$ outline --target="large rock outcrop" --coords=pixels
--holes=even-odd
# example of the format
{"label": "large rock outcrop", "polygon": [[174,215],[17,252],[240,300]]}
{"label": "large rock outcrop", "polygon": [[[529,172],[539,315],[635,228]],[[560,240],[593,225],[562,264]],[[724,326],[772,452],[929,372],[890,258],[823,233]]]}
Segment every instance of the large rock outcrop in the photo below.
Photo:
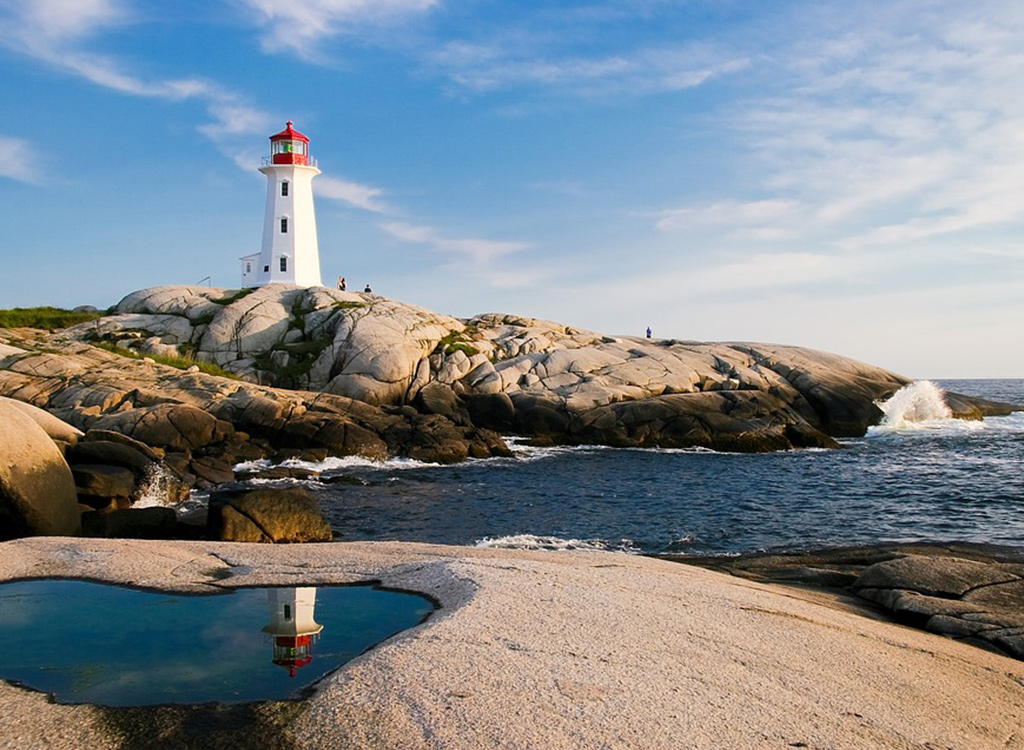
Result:
{"label": "large rock outcrop", "polygon": [[[231,480],[233,463],[269,456],[294,455],[323,458],[327,455],[361,455],[375,459],[404,454],[429,461],[450,462],[474,456],[508,455],[508,449],[496,433],[401,406],[377,406],[334,394],[279,389],[159,364],[147,359],[137,359],[57,336],[0,329],[0,394],[39,407],[87,434],[71,455],[86,466],[92,461],[120,467],[138,476],[146,470],[139,465],[144,459],[116,447],[88,445],[93,435],[101,442],[118,441],[130,449],[148,451],[150,460],[159,460],[188,484],[211,485]],[[80,470],[84,489],[103,483],[127,488],[127,472]]]}
{"label": "large rock outcrop", "polygon": [[[69,329],[68,335],[84,340],[107,342],[145,354],[181,354],[221,366],[246,381],[331,394],[376,406],[413,407],[457,425],[471,425],[530,436],[541,441],[629,446],[704,447],[751,451],[810,446],[835,446],[833,438],[861,435],[883,416],[876,403],[911,381],[897,374],[834,354],[788,346],[614,337],[527,317],[487,314],[463,321],[375,295],[271,284],[258,289],[237,291],[195,287],[158,287],[129,294],[118,304],[116,314]],[[1004,408],[962,396],[949,399],[957,415],[979,418]],[[442,434],[427,442],[456,461],[464,452]],[[314,422],[298,430],[306,435],[319,430]],[[234,417],[211,411],[216,417],[238,424]],[[109,394],[98,392],[92,396],[102,405]],[[330,444],[351,440],[350,436],[334,436]]]}

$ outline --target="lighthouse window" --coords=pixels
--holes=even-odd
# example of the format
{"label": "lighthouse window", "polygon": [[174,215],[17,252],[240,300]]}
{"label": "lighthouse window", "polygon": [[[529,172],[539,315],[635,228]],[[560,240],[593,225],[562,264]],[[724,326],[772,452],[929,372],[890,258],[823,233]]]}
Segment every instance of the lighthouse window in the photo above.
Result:
{"label": "lighthouse window", "polygon": [[288,217],[284,217],[280,219],[281,233],[288,233]]}
{"label": "lighthouse window", "polygon": [[280,256],[280,272],[287,272],[287,256]]}
{"label": "lighthouse window", "polygon": [[292,619],[291,612],[291,606],[285,603],[284,608],[284,619],[288,620]]}
{"label": "lighthouse window", "polygon": [[286,198],[289,194],[289,182],[281,182],[281,196]]}
{"label": "lighthouse window", "polygon": [[252,263],[248,262],[245,265],[245,273],[250,275],[251,271],[251,264]]}

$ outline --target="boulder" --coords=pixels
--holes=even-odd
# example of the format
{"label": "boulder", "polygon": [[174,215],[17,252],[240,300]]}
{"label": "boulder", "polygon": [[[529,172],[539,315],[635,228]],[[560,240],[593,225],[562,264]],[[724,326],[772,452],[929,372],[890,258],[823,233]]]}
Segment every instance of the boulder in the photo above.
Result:
{"label": "boulder", "polygon": [[924,595],[957,599],[973,589],[1020,580],[1022,576],[1018,574],[1013,566],[1007,567],[953,557],[938,557],[907,555],[891,560],[877,563],[866,568],[853,585],[854,589],[912,590]]}
{"label": "boulder", "polygon": [[238,492],[221,491],[211,495],[207,523],[208,538],[212,540],[250,542],[288,543],[331,540],[332,534],[329,524],[320,512],[317,501],[307,490],[300,488],[277,489],[264,488]]}
{"label": "boulder", "polygon": [[148,507],[137,509],[119,509],[108,511],[90,511],[82,514],[82,536],[94,537],[136,539],[179,539],[178,523],[174,509],[161,507]]}
{"label": "boulder", "polygon": [[148,445],[168,450],[190,451],[223,438],[225,429],[233,429],[201,409],[184,404],[159,404],[111,414],[99,418],[93,423],[92,428],[120,432]]}
{"label": "boulder", "polygon": [[946,556],[939,557],[910,554],[894,559],[875,563],[862,572],[852,587],[857,594],[892,611],[898,620],[944,635],[971,639],[989,644],[1019,659],[1024,659],[1024,563],[997,563]]}
{"label": "boulder", "polygon": [[81,527],[74,480],[61,452],[42,427],[20,409],[2,401],[0,405],[0,541],[30,535],[77,535]]}
{"label": "boulder", "polygon": [[[461,407],[458,396],[449,385],[435,381],[427,384],[419,390],[414,401],[414,406],[421,412],[427,414],[437,414],[456,422],[465,420],[465,409]],[[473,420],[478,424],[484,425],[480,421]]]}
{"label": "boulder", "polygon": [[155,461],[141,451],[132,446],[109,440],[89,440],[79,443],[67,456],[68,462],[73,466],[81,464],[99,464],[120,467],[131,470],[136,477],[141,477],[152,467]]}
{"label": "boulder", "polygon": [[72,472],[77,489],[78,495],[93,498],[129,498],[135,493],[136,475],[132,470],[123,467],[102,465],[80,465],[72,466]]}
{"label": "boulder", "polygon": [[78,441],[83,435],[81,431],[52,415],[44,410],[24,402],[0,396],[0,401],[10,408],[17,409],[30,418],[45,431],[48,436],[65,452],[76,445]]}
{"label": "boulder", "polygon": [[192,459],[189,465],[189,470],[201,480],[200,486],[210,486],[234,481],[234,473],[231,464],[221,459],[209,456]]}

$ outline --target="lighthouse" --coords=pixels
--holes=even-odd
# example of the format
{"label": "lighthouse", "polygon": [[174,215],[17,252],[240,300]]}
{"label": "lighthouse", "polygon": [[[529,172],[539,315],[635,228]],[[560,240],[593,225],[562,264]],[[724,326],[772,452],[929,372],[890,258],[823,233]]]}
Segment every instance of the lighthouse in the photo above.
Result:
{"label": "lighthouse", "polygon": [[293,128],[290,120],[283,131],[270,136],[270,155],[264,158],[260,170],[268,179],[261,253],[242,257],[242,287],[262,286],[273,283],[288,283],[306,287],[321,286],[318,242],[311,180],[320,173],[309,153],[310,139]]}
{"label": "lighthouse", "polygon": [[312,661],[312,646],[324,627],[314,620],[316,588],[305,587],[301,588],[274,588],[268,589],[269,622],[262,630],[273,638],[273,663],[283,667],[294,677],[297,669],[307,665]]}

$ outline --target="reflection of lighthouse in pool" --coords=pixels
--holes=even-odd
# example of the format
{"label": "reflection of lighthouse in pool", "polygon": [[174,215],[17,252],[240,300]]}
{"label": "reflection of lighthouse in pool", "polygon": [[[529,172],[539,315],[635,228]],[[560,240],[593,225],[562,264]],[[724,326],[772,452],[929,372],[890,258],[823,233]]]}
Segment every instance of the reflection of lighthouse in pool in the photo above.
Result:
{"label": "reflection of lighthouse in pool", "polygon": [[275,588],[268,590],[269,623],[261,630],[273,637],[273,663],[285,667],[293,678],[297,668],[307,665],[312,659],[311,646],[318,638],[323,626],[315,622],[314,615],[316,589],[311,587],[305,588]]}

